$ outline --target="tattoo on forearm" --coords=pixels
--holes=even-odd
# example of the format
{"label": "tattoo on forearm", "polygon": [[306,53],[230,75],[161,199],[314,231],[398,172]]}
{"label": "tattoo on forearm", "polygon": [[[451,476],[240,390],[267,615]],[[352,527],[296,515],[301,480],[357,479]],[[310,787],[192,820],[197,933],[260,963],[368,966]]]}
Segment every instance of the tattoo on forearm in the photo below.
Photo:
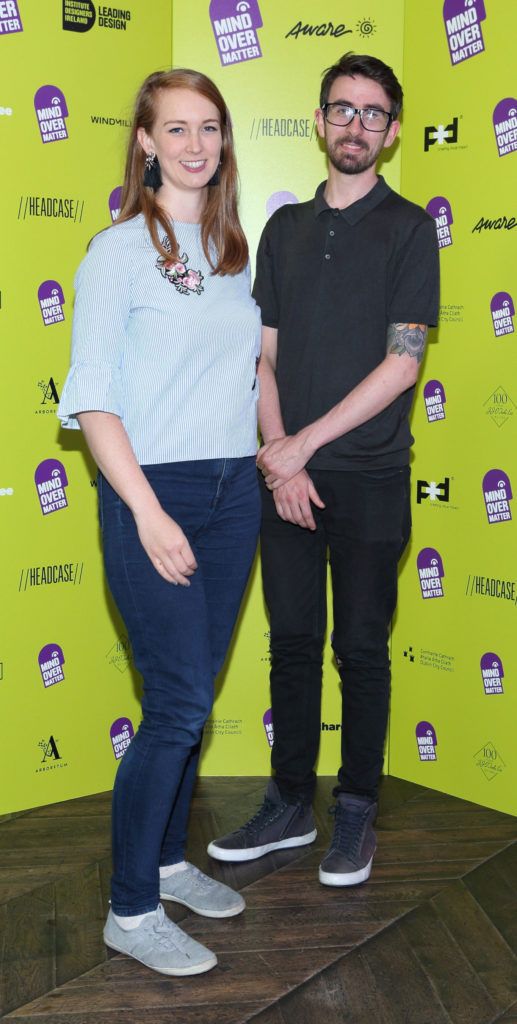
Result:
{"label": "tattoo on forearm", "polygon": [[387,340],[387,353],[400,355],[405,354],[415,358],[419,364],[423,358],[426,336],[427,338],[428,328],[425,324],[402,323],[396,323],[388,325]]}

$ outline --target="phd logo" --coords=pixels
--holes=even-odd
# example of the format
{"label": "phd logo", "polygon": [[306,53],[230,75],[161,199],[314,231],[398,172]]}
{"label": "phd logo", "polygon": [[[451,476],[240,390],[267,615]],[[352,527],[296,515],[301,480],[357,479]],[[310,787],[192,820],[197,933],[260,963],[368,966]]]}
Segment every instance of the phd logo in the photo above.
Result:
{"label": "phd logo", "polygon": [[49,687],[64,680],[64,675],[63,666],[65,662],[64,655],[61,647],[57,644],[47,644],[40,651],[38,657],[38,662],[43,682],[45,688]]}
{"label": "phd logo", "polygon": [[480,665],[485,695],[504,693],[503,686],[504,671],[501,659],[494,652],[486,652],[481,658]]}
{"label": "phd logo", "polygon": [[436,732],[432,724],[426,721],[421,721],[417,726],[415,730],[419,757],[420,761],[424,762],[429,761],[437,761],[436,747],[438,742]]}
{"label": "phd logo", "polygon": [[69,485],[65,469],[61,462],[51,458],[40,463],[36,469],[34,478],[42,512],[45,516],[68,506],[65,488]]}
{"label": "phd logo", "polygon": [[261,57],[262,53],[259,42],[257,32],[263,25],[258,0],[210,0],[209,13],[221,63],[224,66]]}
{"label": "phd logo", "polygon": [[445,419],[445,411],[444,407],[446,400],[445,390],[443,384],[437,380],[429,380],[424,387],[423,394],[427,417],[429,423]]}
{"label": "phd logo", "polygon": [[503,471],[499,469],[492,469],[486,473],[483,479],[483,493],[487,514],[489,524],[512,520],[511,510],[509,503],[513,497],[511,485],[508,475]]}
{"label": "phd logo", "polygon": [[446,126],[442,125],[434,126],[426,126],[424,130],[424,151],[428,152],[431,147],[436,144],[441,145],[444,143],[450,144],[458,142],[458,117],[454,117],[451,123]]}
{"label": "phd logo", "polygon": [[500,337],[509,334],[514,333],[514,328],[513,317],[515,313],[513,300],[510,294],[506,292],[499,292],[494,295],[491,300],[490,307],[495,337]]}
{"label": "phd logo", "polygon": [[0,35],[11,34],[23,31],[17,0],[0,0]]}
{"label": "phd logo", "polygon": [[121,759],[134,736],[134,729],[131,720],[127,718],[119,718],[113,722],[110,728],[110,737],[113,749],[114,755],[117,760]]}
{"label": "phd logo", "polygon": [[68,139],[67,127],[65,121],[69,113],[63,92],[57,87],[53,85],[44,85],[39,88],[34,97],[34,104],[42,142],[47,143]]}
{"label": "phd logo", "polygon": [[453,222],[452,210],[449,202],[445,197],[437,196],[430,200],[426,207],[427,212],[434,218],[436,224],[439,249],[447,247],[453,244],[450,228]]}
{"label": "phd logo", "polygon": [[63,310],[63,306],[65,302],[64,294],[60,284],[54,280],[46,280],[39,286],[38,293],[38,300],[44,324],[46,326],[61,322],[65,319]]}
{"label": "phd logo", "polygon": [[272,216],[272,214],[285,205],[298,204],[299,200],[294,193],[287,191],[279,191],[272,194],[267,201],[266,206],[266,212],[268,219]]}
{"label": "phd logo", "polygon": [[272,717],[272,713],[271,709],[267,709],[263,716],[263,723],[265,731],[269,746],[271,749],[273,746],[274,738],[274,734]]}
{"label": "phd logo", "polygon": [[120,213],[121,204],[122,186],[117,186],[111,192],[108,200],[108,204],[112,221],[113,222],[117,219]]}
{"label": "phd logo", "polygon": [[493,120],[495,135],[499,156],[501,157],[517,151],[517,100],[513,98],[507,98],[500,101],[496,106],[493,113]]}
{"label": "phd logo", "polygon": [[428,547],[421,550],[417,557],[417,567],[421,590],[423,599],[444,597],[442,580],[445,575],[443,563],[441,557],[436,549]]}
{"label": "phd logo", "polygon": [[450,478],[445,478],[443,482],[439,483],[433,481],[429,482],[424,480],[417,480],[417,504],[419,504],[424,500],[429,499],[432,501],[448,502],[450,491]]}
{"label": "phd logo", "polygon": [[481,23],[486,17],[484,0],[444,0],[443,14],[451,62],[454,66],[476,55],[484,50],[484,44]]}

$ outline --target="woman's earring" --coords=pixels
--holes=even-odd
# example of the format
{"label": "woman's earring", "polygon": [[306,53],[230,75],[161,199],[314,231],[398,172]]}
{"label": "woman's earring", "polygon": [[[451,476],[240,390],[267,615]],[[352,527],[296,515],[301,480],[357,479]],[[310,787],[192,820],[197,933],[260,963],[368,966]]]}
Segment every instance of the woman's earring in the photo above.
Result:
{"label": "woman's earring", "polygon": [[212,177],[208,182],[208,186],[214,186],[220,184],[220,172],[222,161],[220,161]]}
{"label": "woman's earring", "polygon": [[158,159],[155,153],[152,151],[146,155],[143,182],[144,186],[149,187],[156,192],[162,185],[161,171]]}

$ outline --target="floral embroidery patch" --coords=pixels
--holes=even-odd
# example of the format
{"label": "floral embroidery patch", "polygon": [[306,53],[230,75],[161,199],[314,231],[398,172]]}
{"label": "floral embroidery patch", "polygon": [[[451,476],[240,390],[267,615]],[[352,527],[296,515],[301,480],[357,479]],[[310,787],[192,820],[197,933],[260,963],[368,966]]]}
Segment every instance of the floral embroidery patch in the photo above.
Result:
{"label": "floral embroidery patch", "polygon": [[[199,295],[204,291],[202,273],[191,269],[187,266],[189,258],[185,253],[179,257],[177,261],[167,260],[161,256],[157,258],[156,265],[163,277],[173,284],[178,292],[185,295],[192,293]],[[163,239],[162,243],[166,249],[170,250],[170,244],[168,239]]]}

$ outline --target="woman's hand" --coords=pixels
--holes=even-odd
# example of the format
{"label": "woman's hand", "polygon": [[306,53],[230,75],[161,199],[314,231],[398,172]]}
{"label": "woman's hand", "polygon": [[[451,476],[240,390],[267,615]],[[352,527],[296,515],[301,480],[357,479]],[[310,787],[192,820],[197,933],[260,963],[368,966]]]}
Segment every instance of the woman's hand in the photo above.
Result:
{"label": "woman's hand", "polygon": [[187,538],[182,529],[162,508],[157,508],[139,515],[135,514],[135,519],[141,543],[157,572],[166,580],[176,585],[190,586],[189,578],[197,568],[197,563]]}

